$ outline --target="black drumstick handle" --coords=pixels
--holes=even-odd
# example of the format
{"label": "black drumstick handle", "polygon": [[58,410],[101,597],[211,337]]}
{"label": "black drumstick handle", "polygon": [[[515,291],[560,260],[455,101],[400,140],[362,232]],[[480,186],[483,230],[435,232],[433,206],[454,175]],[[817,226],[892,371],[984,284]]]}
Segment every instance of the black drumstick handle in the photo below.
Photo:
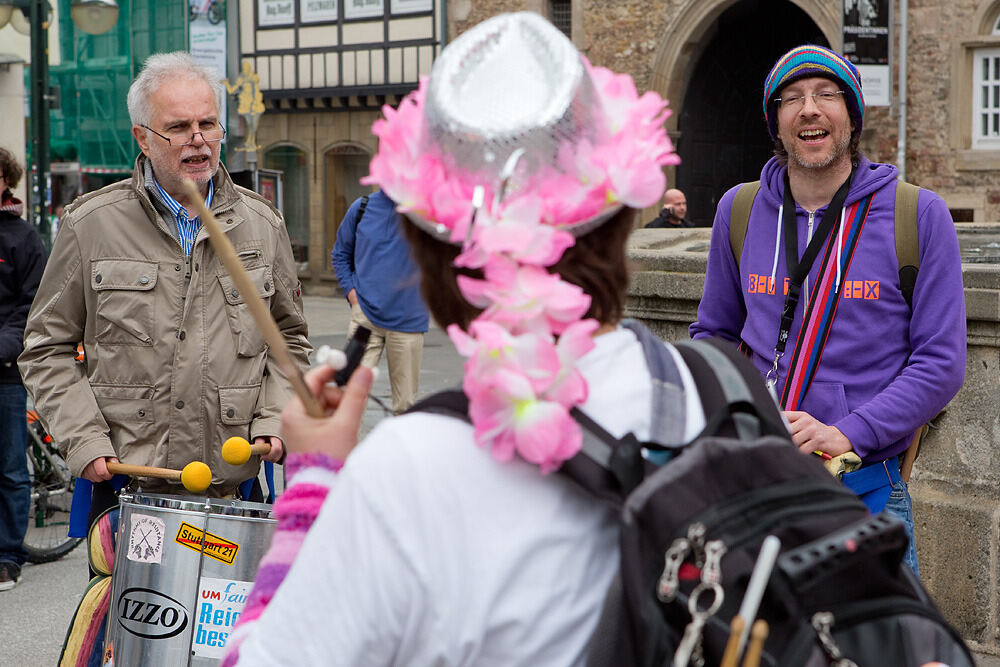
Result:
{"label": "black drumstick handle", "polygon": [[347,343],[344,350],[345,355],[347,359],[347,365],[335,374],[334,380],[338,386],[344,386],[359,364],[364,354],[371,332],[369,329],[363,326],[359,326]]}

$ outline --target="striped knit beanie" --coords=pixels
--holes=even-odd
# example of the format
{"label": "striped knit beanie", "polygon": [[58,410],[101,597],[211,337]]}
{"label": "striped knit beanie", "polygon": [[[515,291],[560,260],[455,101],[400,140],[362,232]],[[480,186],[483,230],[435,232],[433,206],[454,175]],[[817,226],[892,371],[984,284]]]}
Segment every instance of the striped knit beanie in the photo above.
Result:
{"label": "striped knit beanie", "polygon": [[828,78],[836,82],[845,93],[844,97],[848,110],[855,125],[855,132],[861,132],[865,105],[861,87],[860,75],[854,65],[845,58],[831,50],[817,45],[803,45],[793,49],[778,59],[765,80],[763,103],[764,114],[771,140],[777,139],[777,119],[775,98],[779,96],[780,90],[784,87],[799,79],[816,76]]}

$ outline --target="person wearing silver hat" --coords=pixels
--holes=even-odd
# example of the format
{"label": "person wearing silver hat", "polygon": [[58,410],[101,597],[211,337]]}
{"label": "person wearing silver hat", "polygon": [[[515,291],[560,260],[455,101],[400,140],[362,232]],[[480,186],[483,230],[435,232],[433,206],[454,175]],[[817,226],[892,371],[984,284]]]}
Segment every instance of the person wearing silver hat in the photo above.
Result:
{"label": "person wearing silver hat", "polygon": [[621,324],[627,280],[625,245],[638,210],[657,203],[666,185],[662,166],[678,162],[663,126],[667,104],[655,93],[638,94],[630,77],[590,65],[558,30],[534,13],[495,16],[463,34],[443,51],[428,80],[373,127],[381,142],[365,182],[380,186],[404,214],[404,229],[421,272],[424,301],[466,359],[463,386],[470,422],[428,412],[413,412],[382,421],[356,449],[357,432],[372,374],[362,366],[343,390],[328,384],[334,370],[315,368],[306,379],[331,416],[311,419],[294,399],[282,414],[291,485],[275,509],[282,520],[241,620],[228,640],[225,665],[322,664],[365,665],[582,665],[610,583],[619,565],[616,511],[553,472],[580,450],[582,433],[570,410],[580,409],[617,438],[631,431],[641,442],[657,438],[665,427],[688,441],[706,424],[700,400],[686,368],[669,411],[677,417],[653,422],[652,378],[636,333]]}
{"label": "person wearing silver hat", "polygon": [[[854,66],[841,55],[820,46],[802,45],[779,58],[764,83],[763,112],[776,154],[763,168],[757,194],[749,203],[742,234],[736,222],[737,194],[744,186],[731,189],[720,201],[714,222],[704,292],[691,333],[694,338],[719,336],[739,343],[779,395],[796,444],[805,452],[860,461],[860,469],[844,473],[842,479],[876,513],[884,510],[904,521],[910,541],[906,562],[918,573],[911,501],[899,461],[921,426],[935,416],[960,389],[964,377],[966,346],[964,299],[957,235],[946,203],[933,192],[898,183],[897,167],[870,162],[858,149],[865,109],[860,77]],[[914,263],[905,262],[907,228],[916,236]],[[907,191],[912,208],[906,211]]]}

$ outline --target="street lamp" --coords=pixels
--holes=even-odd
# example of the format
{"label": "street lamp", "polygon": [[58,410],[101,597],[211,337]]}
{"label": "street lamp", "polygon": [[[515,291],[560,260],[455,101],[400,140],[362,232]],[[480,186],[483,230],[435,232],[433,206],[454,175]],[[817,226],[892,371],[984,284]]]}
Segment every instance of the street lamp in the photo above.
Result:
{"label": "street lamp", "polygon": [[[51,15],[51,7],[48,0],[0,0],[0,29],[10,21],[19,32],[24,32],[23,19],[28,19],[31,49],[30,75],[32,146],[32,152],[35,175],[32,206],[34,222],[47,246],[51,244],[49,212],[49,104],[52,97],[49,87],[48,62],[48,21]],[[101,34],[111,29],[117,19],[118,7],[114,0],[72,0],[71,5],[71,18],[78,29],[89,34]]]}

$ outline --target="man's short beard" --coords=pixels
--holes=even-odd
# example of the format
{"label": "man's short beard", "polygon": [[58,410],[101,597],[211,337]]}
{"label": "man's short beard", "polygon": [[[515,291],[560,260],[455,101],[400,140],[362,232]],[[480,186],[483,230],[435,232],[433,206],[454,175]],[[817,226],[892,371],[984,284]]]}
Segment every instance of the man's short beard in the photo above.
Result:
{"label": "man's short beard", "polygon": [[807,169],[823,169],[828,167],[842,159],[849,152],[851,141],[850,135],[847,135],[835,144],[832,151],[826,158],[819,161],[807,161],[801,158],[794,149],[789,152],[789,161],[802,168]]}

